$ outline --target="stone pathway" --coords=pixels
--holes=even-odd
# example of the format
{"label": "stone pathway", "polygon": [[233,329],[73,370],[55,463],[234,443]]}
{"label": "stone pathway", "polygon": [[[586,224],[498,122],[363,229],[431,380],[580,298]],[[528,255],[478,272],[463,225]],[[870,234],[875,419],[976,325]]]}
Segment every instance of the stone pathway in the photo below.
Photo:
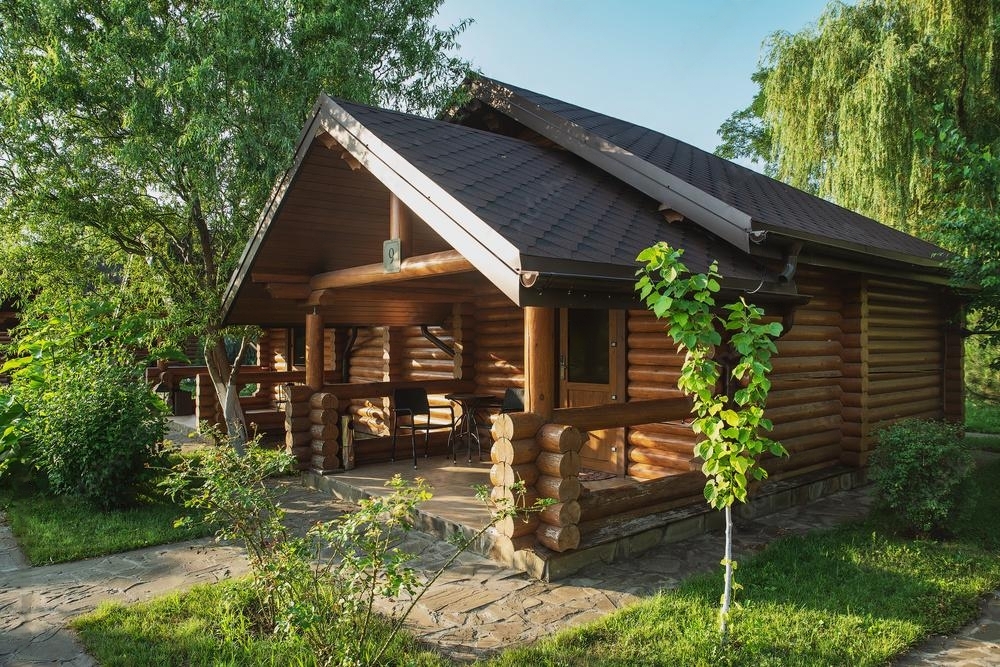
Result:
{"label": "stone pathway", "polygon": [[[473,554],[462,554],[419,603],[410,619],[410,629],[458,660],[472,660],[514,644],[533,641],[560,629],[589,622],[662,588],[670,588],[691,574],[713,568],[721,552],[721,535],[702,535],[655,550],[638,558],[609,565],[592,564],[571,578],[555,583],[539,582]],[[107,600],[129,603],[152,598],[164,593],[241,574],[247,569],[240,549],[203,539],[66,564],[27,568],[6,526],[0,525],[0,665],[94,665],[65,625],[69,619]],[[806,507],[796,507],[739,525],[736,534],[736,553],[744,555],[758,550],[778,536],[803,533],[819,526],[829,526],[864,515],[871,502],[866,489],[841,493]],[[904,658],[899,665],[945,664],[966,665],[1000,665],[1000,599],[994,597],[984,608],[984,616],[955,637],[932,640]],[[328,519],[348,506],[343,503],[288,481],[283,504],[292,523],[300,529],[319,519]],[[454,553],[453,546],[420,533],[413,533],[404,547],[418,555],[417,565],[432,570]]]}

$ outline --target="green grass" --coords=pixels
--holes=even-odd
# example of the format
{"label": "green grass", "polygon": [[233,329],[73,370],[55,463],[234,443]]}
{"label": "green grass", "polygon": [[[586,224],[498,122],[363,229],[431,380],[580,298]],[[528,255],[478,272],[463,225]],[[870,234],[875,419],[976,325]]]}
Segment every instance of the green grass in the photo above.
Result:
{"label": "green grass", "polygon": [[972,399],[968,399],[966,403],[966,417],[965,424],[967,432],[980,433],[1000,434],[1000,405]]}
{"label": "green grass", "polygon": [[[956,538],[948,542],[899,538],[884,517],[825,532],[779,540],[758,555],[738,564],[739,608],[733,613],[730,643],[720,649],[716,622],[722,575],[696,577],[683,583],[677,590],[662,593],[590,625],[558,634],[531,647],[512,649],[488,662],[493,666],[750,665],[754,667],[797,665],[882,665],[932,633],[951,633],[976,616],[980,597],[1000,586],[1000,535],[993,520],[1000,511],[1000,461],[977,469],[978,501],[974,510],[955,524]],[[106,606],[74,623],[88,649],[103,665],[312,664],[301,644],[280,642],[238,631],[226,593],[234,584],[201,588],[134,607]],[[448,665],[447,661],[424,651],[406,639],[389,660],[390,664]]]}
{"label": "green grass", "polygon": [[75,497],[47,495],[28,483],[17,486],[0,490],[0,505],[25,556],[32,565],[64,562],[200,537],[212,533],[210,528],[197,523],[188,528],[173,528],[174,520],[192,512],[163,498],[143,498],[140,506],[125,510],[102,511]]}
{"label": "green grass", "polygon": [[[270,636],[261,637],[245,631],[245,616],[234,612],[247,598],[247,579],[194,588],[182,594],[172,594],[156,600],[127,607],[119,604],[105,604],[92,613],[74,620],[72,624],[91,655],[102,665],[110,667],[118,666],[257,665],[316,665],[303,642],[294,639],[276,640]],[[421,649],[411,637],[401,634],[390,648],[384,664],[424,666],[442,666],[452,664],[438,656]]]}
{"label": "green grass", "polygon": [[957,525],[958,538],[949,543],[895,538],[885,524],[873,520],[824,533],[782,540],[738,566],[737,580],[744,588],[737,595],[742,607],[733,614],[730,643],[720,649],[716,627],[722,576],[701,576],[685,582],[679,589],[661,594],[583,628],[567,631],[531,647],[509,651],[489,663],[496,667],[522,665],[754,665],[881,665],[932,633],[951,633],[976,616],[979,597],[1000,586],[1000,538],[992,520],[1000,510],[1000,493],[993,482],[1000,473],[1000,463],[976,471],[980,494],[976,511]]}

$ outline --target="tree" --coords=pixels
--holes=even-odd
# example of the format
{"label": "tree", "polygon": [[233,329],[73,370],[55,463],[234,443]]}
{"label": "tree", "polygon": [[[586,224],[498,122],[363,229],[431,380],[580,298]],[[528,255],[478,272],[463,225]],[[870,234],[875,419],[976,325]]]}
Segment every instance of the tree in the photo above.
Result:
{"label": "tree", "polygon": [[[684,251],[661,242],[639,253],[637,260],[645,265],[637,271],[636,291],[654,315],[667,321],[669,335],[685,356],[677,387],[693,399],[693,431],[701,436],[693,452],[704,461],[702,469],[707,478],[704,494],[709,505],[725,512],[724,589],[720,613],[720,631],[725,642],[733,590],[732,527],[731,506],[736,502],[746,502],[750,482],[764,480],[768,473],[760,464],[760,457],[766,453],[779,456],[787,453],[782,445],[761,434],[773,426],[763,415],[771,382],[766,377],[771,370],[770,358],[777,350],[773,341],[783,329],[779,322],[762,323],[763,310],[741,299],[721,307],[725,316],[716,313],[714,296],[721,288],[717,264],[713,262],[706,274],[691,274],[680,259]],[[727,332],[727,344],[735,362],[724,378],[721,349],[724,342],[720,330]]]}
{"label": "tree", "polygon": [[794,34],[781,32],[771,35],[754,79],[759,90],[750,106],[733,114],[720,128],[720,155],[764,160],[768,171],[779,179],[910,233],[926,236],[937,215],[927,146],[914,137],[914,130],[932,131],[942,104],[945,113],[969,140],[980,142],[996,137],[1000,123],[1000,0],[862,0],[855,5],[832,2],[814,25]]}
{"label": "tree", "polygon": [[[716,152],[723,156],[763,160],[768,174],[953,251],[954,285],[967,289],[973,327],[983,331],[1000,331],[997,304],[1000,300],[1000,239],[995,211],[998,183],[996,155],[1000,154],[1000,0],[861,0],[856,6],[832,3],[813,26],[794,34],[776,32],[769,40],[754,80],[759,89],[750,106],[733,114],[718,130],[723,140]],[[984,392],[1000,370],[1000,336],[994,335],[987,355],[994,368],[993,377],[967,376],[973,391]],[[969,346],[970,357],[983,351]]]}
{"label": "tree", "polygon": [[5,0],[0,10],[0,292],[68,289],[97,292],[117,300],[121,308],[146,310],[159,325],[150,333],[161,339],[181,339],[194,333],[206,340],[205,359],[230,429],[242,424],[237,397],[230,381],[236,368],[226,358],[220,318],[221,295],[273,182],[287,165],[309,106],[321,91],[365,103],[428,111],[441,105],[464,70],[463,63],[449,54],[466,23],[442,30],[431,23],[441,0],[267,0],[188,2],[181,1]]}

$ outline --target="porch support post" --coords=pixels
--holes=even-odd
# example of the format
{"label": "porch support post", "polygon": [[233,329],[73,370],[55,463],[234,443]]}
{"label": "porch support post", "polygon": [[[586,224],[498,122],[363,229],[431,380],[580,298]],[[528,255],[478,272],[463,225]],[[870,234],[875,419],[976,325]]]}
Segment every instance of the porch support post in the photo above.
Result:
{"label": "porch support post", "polygon": [[323,385],[324,354],[323,349],[324,338],[323,334],[324,325],[322,316],[314,311],[306,316],[306,385],[315,391],[319,391]]}
{"label": "porch support post", "polygon": [[555,330],[555,309],[530,306],[524,309],[525,411],[540,415],[546,422],[551,419],[555,403],[555,351],[556,347]]}
{"label": "porch support post", "polygon": [[412,257],[412,215],[410,211],[395,194],[390,192],[389,197],[389,239],[400,239],[400,254],[402,259]]}

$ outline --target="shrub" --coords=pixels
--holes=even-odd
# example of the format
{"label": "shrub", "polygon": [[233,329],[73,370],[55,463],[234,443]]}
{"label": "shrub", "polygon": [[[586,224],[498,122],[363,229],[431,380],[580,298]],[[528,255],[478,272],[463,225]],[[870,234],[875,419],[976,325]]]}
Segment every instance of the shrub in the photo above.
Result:
{"label": "shrub", "polygon": [[135,372],[131,358],[118,354],[105,353],[79,358],[68,364],[53,364],[48,371],[45,385],[31,392],[26,402],[29,414],[27,431],[32,443],[36,464],[48,480],[51,490],[56,493],[78,495],[105,509],[133,505],[137,488],[143,480],[147,465],[158,452],[165,431],[160,402]]}
{"label": "shrub", "polygon": [[967,504],[971,488],[969,482],[973,464],[971,455],[962,443],[960,426],[943,422],[918,420],[904,420],[881,429],[875,433],[878,445],[872,456],[870,475],[875,484],[880,501],[904,521],[908,528],[918,533],[926,533],[946,531],[947,526]]}

